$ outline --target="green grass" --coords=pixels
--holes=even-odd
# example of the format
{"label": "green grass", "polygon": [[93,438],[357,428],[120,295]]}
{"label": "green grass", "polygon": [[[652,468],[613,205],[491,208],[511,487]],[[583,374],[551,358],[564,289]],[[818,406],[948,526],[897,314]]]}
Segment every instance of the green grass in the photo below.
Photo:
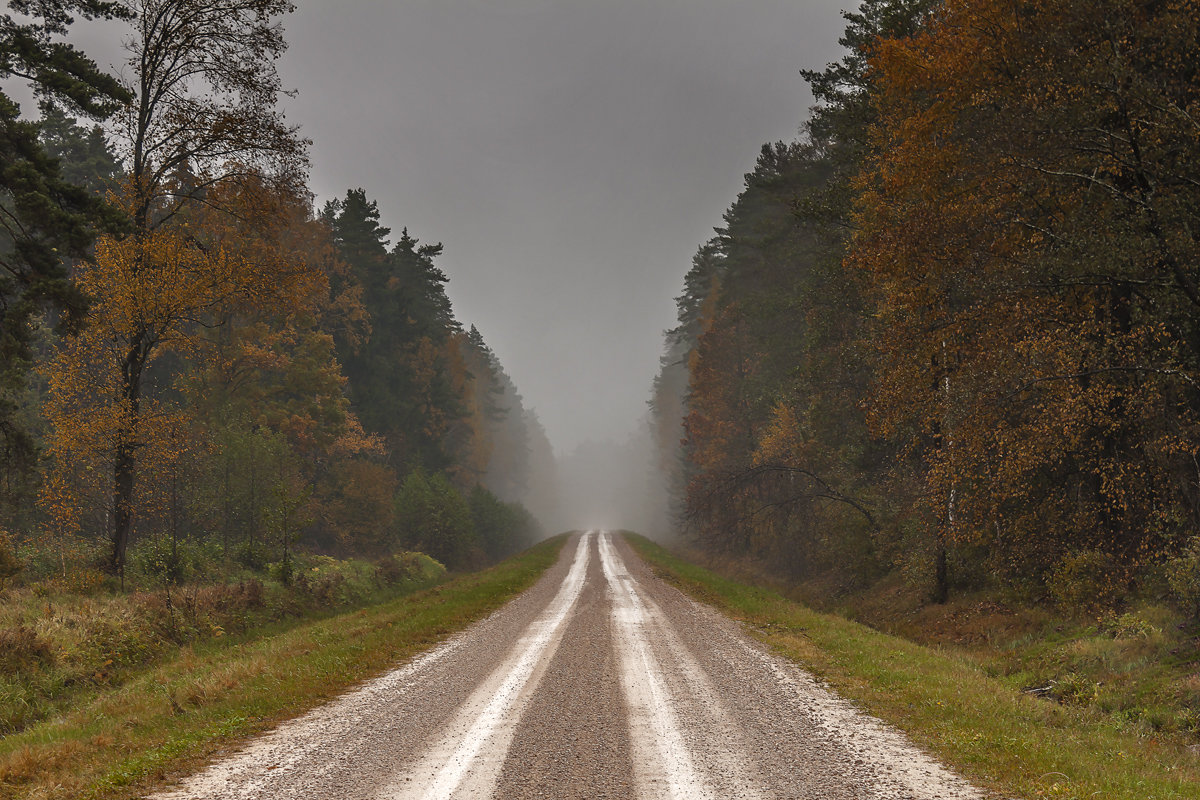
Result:
{"label": "green grass", "polygon": [[1024,694],[1007,681],[990,675],[979,663],[962,654],[946,652],[883,633],[839,616],[817,612],[770,589],[734,581],[679,558],[641,536],[629,535],[628,540],[658,573],[690,595],[745,623],[756,637],[829,683],[836,691],[864,709],[907,732],[912,739],[978,785],[1002,797],[1120,800],[1159,800],[1200,797],[1200,758],[1179,742],[1129,730],[1095,708],[1062,705]]}
{"label": "green grass", "polygon": [[[923,590],[896,575],[846,588],[833,573],[783,586],[781,593],[815,609],[832,612],[917,643],[960,654],[981,665],[989,675],[1003,679],[1013,690],[1036,689],[1049,701],[1087,707],[1113,725],[1141,737],[1170,738],[1187,746],[1200,746],[1200,625],[1186,611],[1165,602],[1163,589],[1150,580],[1121,601],[1119,609],[1099,607],[1065,607],[1029,597],[1008,587],[956,591],[946,603],[932,604]],[[750,572],[749,583],[772,583]],[[738,564],[742,571],[754,565]]]}
{"label": "green grass", "polygon": [[0,798],[134,798],[173,776],[198,767],[217,750],[306,711],[351,686],[413,656],[496,609],[529,586],[556,560],[566,537],[559,536],[485,571],[462,576],[436,587],[375,606],[302,624],[253,638],[222,637],[200,641],[117,687],[100,687],[68,710],[0,741]]}

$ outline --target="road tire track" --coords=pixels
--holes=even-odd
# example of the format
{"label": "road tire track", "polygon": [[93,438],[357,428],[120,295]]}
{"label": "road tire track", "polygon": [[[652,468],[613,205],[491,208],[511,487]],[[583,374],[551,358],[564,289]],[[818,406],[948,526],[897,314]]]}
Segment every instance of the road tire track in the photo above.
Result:
{"label": "road tire track", "polygon": [[508,752],[514,731],[531,696],[556,652],[566,624],[583,589],[594,536],[589,533],[580,537],[574,551],[572,566],[554,598],[540,615],[530,623],[508,655],[499,666],[459,708],[441,735],[409,769],[379,795],[380,800],[452,800],[456,798],[490,797]]}
{"label": "road tire track", "polygon": [[[634,749],[638,796],[650,800],[717,800],[721,798],[759,798],[758,781],[736,733],[729,729],[718,701],[686,652],[678,645],[656,655],[651,642],[674,642],[674,633],[656,605],[648,599],[615,550],[609,533],[602,533],[597,543],[605,575],[613,598],[614,626],[618,633],[615,642],[622,665],[622,680]],[[669,670],[683,677],[681,690],[670,691],[666,675]],[[692,737],[686,737],[677,710],[687,707]],[[706,756],[707,770],[697,764],[701,755]]]}
{"label": "road tire track", "polygon": [[670,622],[681,644],[704,672],[739,731],[757,768],[767,797],[812,800],[980,800],[984,795],[913,745],[901,732],[862,712],[824,687],[795,664],[771,652],[747,635],[738,623],[697,602],[656,577],[623,539],[612,542],[633,576]]}
{"label": "road tire track", "polygon": [[625,800],[634,796],[632,755],[620,682],[620,670],[613,642],[611,601],[599,558],[594,553],[589,566],[588,581],[576,607],[574,622],[567,628],[557,654],[549,666],[516,731],[510,752],[494,796],[511,800],[530,800],[550,798],[557,800]]}

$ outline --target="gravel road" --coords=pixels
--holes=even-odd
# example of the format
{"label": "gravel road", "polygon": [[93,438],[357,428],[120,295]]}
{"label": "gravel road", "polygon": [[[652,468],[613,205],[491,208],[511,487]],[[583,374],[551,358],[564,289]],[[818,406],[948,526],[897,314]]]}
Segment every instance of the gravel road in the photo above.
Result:
{"label": "gravel road", "polygon": [[631,798],[658,799],[794,798],[798,800],[974,800],[982,795],[908,743],[903,736],[826,691],[804,672],[745,636],[736,624],[658,580],[620,537],[596,532],[575,536],[556,563],[533,588],[493,615],[405,665],[278,729],[156,798],[160,800],[284,800],[434,800],[438,798]]}

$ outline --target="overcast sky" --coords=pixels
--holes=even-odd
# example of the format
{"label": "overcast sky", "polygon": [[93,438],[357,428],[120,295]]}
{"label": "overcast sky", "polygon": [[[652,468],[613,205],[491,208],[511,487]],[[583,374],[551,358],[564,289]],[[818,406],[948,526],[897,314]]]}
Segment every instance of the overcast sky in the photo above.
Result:
{"label": "overcast sky", "polygon": [[[280,66],[284,85],[299,91],[287,104],[288,115],[313,140],[311,185],[320,203],[358,186],[378,201],[384,224],[447,248],[439,263],[450,279],[448,291],[460,321],[477,325],[541,420],[557,450],[567,453],[583,440],[623,440],[643,417],[665,330],[674,324],[674,303],[692,256],[733,201],[763,142],[794,138],[812,100],[798,72],[839,58],[840,9],[858,6],[853,0],[297,0],[298,10],[284,21],[290,49]],[[80,26],[71,37],[106,67],[122,60],[113,26]]]}
{"label": "overcast sky", "polygon": [[302,0],[286,24],[290,49],[280,68],[285,84],[300,90],[287,111],[313,141],[312,187],[322,201],[359,185],[378,201],[385,224],[447,247],[439,263],[450,277],[449,294],[464,325],[476,324],[541,418],[556,449],[567,451],[584,439],[622,439],[642,416],[661,347],[661,332],[674,323],[674,300],[695,250],[721,221],[764,141],[794,138],[811,99],[798,71],[839,57],[840,9],[857,4],[852,0],[435,0],[398,2]]}

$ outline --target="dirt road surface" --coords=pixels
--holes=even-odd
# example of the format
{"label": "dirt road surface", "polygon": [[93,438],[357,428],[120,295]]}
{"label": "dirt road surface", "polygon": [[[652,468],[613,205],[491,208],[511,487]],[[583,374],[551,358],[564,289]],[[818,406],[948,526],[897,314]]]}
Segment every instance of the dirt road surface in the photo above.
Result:
{"label": "dirt road surface", "polygon": [[418,800],[507,798],[642,798],[646,800],[711,800],[771,798],[805,800],[971,800],[983,796],[908,743],[903,736],[832,695],[794,665],[766,651],[730,621],[657,579],[619,536],[592,532],[571,539],[559,560],[536,585],[500,611],[407,664],[278,729],[157,798],[161,800],[284,800]]}

